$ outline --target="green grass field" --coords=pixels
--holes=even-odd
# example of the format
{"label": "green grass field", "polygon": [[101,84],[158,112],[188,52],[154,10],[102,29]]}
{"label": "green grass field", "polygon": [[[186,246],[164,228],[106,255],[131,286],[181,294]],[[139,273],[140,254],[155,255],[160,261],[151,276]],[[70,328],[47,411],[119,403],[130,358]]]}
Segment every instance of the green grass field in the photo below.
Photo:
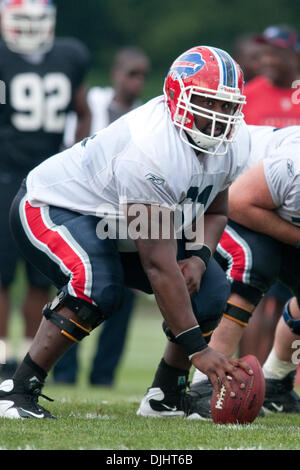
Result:
{"label": "green grass field", "polygon": [[[41,398],[41,404],[57,416],[57,420],[18,420],[0,419],[0,450],[81,450],[186,450],[195,450],[208,449],[212,450],[249,449],[257,450],[270,449],[300,449],[300,416],[272,415],[257,419],[252,425],[216,425],[211,422],[195,421],[179,418],[155,419],[138,417],[136,413],[140,400],[146,389],[151,383],[156,366],[162,355],[165,339],[161,329],[161,317],[154,303],[142,296],[138,301],[132,321],[125,354],[118,372],[115,388],[92,387],[88,385],[87,379],[95,342],[95,332],[82,343],[80,353],[81,370],[77,386],[59,386],[51,384],[51,375],[43,392],[56,400],[51,404]],[[18,339],[23,332],[19,316],[15,310],[12,320],[12,334]]]}

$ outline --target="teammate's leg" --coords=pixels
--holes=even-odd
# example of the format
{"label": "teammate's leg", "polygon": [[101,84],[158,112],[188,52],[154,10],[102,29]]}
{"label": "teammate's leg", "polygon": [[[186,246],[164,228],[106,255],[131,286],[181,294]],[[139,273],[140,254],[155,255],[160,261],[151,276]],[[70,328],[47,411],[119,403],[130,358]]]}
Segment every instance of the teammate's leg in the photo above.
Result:
{"label": "teammate's leg", "polygon": [[127,335],[135,301],[135,295],[131,289],[125,289],[124,300],[121,308],[110,318],[104,323],[97,341],[97,347],[92,366],[90,377],[90,383],[94,385],[101,385],[112,386],[114,382],[116,369],[121,359],[125,347]]}
{"label": "teammate's leg", "polygon": [[0,365],[0,377],[4,379],[12,376],[15,371],[17,366],[17,362],[13,345],[11,340],[9,336],[10,302],[10,292],[9,287],[4,287],[4,286],[0,288],[0,338],[1,344],[5,344],[5,363]]}
{"label": "teammate's leg", "polygon": [[33,339],[37,331],[42,319],[42,308],[49,302],[51,295],[51,286],[53,285],[50,280],[34,267],[33,264],[25,260],[25,264],[27,281],[27,286],[22,305],[22,310],[24,322],[24,335],[22,339],[20,339],[18,346],[18,361],[22,360],[25,354],[29,349]]}
{"label": "teammate's leg", "polygon": [[28,282],[28,286],[23,303],[22,309],[25,322],[25,337],[32,339],[37,331],[43,315],[41,314],[43,306],[50,300],[51,294],[51,287],[54,287],[52,283],[48,278],[35,268],[33,264],[34,260],[30,262],[25,261],[25,265]]}
{"label": "teammate's leg", "polygon": [[7,287],[1,287],[0,290],[0,316],[1,320],[0,325],[0,339],[4,341],[7,337],[8,333],[8,327],[9,313],[10,307],[9,288]]}
{"label": "teammate's leg", "polygon": [[285,306],[283,310],[283,314],[278,323],[276,329],[273,347],[263,367],[264,374],[266,379],[266,396],[264,404],[264,409],[272,412],[300,413],[300,397],[293,391],[297,365],[297,355],[294,359],[295,353],[295,346],[300,345],[300,309],[296,297],[293,297]]}
{"label": "teammate's leg", "polygon": [[265,409],[271,411],[278,411],[300,413],[300,398],[293,389],[297,365],[297,357],[294,356],[295,350],[293,346],[297,345],[300,338],[300,278],[299,274],[300,256],[300,250],[289,245],[284,245],[283,250],[283,260],[280,273],[280,280],[291,289],[295,296],[285,304],[281,317],[276,328],[275,337],[273,347],[263,367],[266,379],[266,397],[264,405]]}
{"label": "teammate's leg", "polygon": [[282,314],[282,310],[286,302],[292,295],[291,291],[277,281],[265,295],[255,309],[252,315],[251,320],[243,335],[239,344],[239,356],[242,357],[248,354],[252,354],[257,357],[261,364],[263,364],[271,351],[274,339],[276,326]]}
{"label": "teammate's leg", "polygon": [[[223,316],[219,325],[214,332],[211,339],[210,346],[217,351],[229,357],[232,357],[236,351],[243,334],[247,325],[247,321],[246,318],[249,317],[256,307],[248,300],[233,292],[228,299],[226,312]],[[235,316],[233,316],[233,311],[235,312]]]}
{"label": "teammate's leg", "polygon": [[0,340],[4,342],[6,346],[6,363],[0,366],[0,374],[1,378],[11,377],[15,370],[17,365],[16,352],[9,335],[11,304],[10,290],[14,281],[19,254],[11,235],[9,225],[9,211],[11,203],[18,190],[21,181],[19,177],[5,173],[5,175],[0,175],[0,240],[0,320]]}

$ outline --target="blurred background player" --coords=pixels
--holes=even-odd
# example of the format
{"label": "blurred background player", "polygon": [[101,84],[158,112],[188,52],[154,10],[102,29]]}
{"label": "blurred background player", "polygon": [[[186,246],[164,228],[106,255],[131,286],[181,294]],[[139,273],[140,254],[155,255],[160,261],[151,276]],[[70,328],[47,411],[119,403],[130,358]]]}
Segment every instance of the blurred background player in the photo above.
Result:
{"label": "blurred background player", "polygon": [[261,59],[262,49],[261,44],[256,41],[256,34],[249,33],[237,37],[233,45],[233,55],[235,59],[240,65],[243,71],[245,83],[246,83],[260,75],[261,65]]}
{"label": "blurred background player", "polygon": [[299,72],[300,58],[299,54],[300,46],[298,35],[290,26],[282,26],[271,26],[265,29],[261,35],[256,36],[256,42],[262,45],[262,52],[260,58],[260,75],[249,82],[245,87],[246,91],[247,101],[244,110],[245,117],[247,124],[262,125],[268,125],[280,128],[290,125],[300,125],[300,112],[297,99],[295,102],[295,90],[292,84],[297,80]]}
{"label": "blurred background player", "polygon": [[[141,97],[144,90],[145,81],[150,69],[150,60],[142,50],[136,47],[124,47],[117,52],[114,58],[110,73],[112,86],[108,87],[92,87],[88,93],[88,101],[92,114],[91,134],[97,132],[126,113],[142,104]],[[123,304],[120,310],[105,322],[98,336],[95,354],[89,379],[91,384],[110,386],[114,383],[116,369],[120,361],[124,348],[130,320],[134,307],[135,295],[132,290],[126,288]],[[78,345],[74,345],[60,360],[55,366],[53,372],[54,381],[62,383],[75,383],[78,371]],[[65,145],[68,147],[74,143],[74,135],[76,124],[76,116],[72,113],[68,118],[65,133]]]}
{"label": "blurred background player", "polygon": [[[6,105],[0,108],[0,138],[1,146],[0,169],[0,228],[0,273],[1,277],[0,298],[0,339],[6,341],[7,351],[7,362],[0,370],[2,378],[12,375],[16,365],[8,335],[10,304],[10,288],[15,276],[19,254],[10,234],[8,220],[9,208],[21,182],[30,170],[44,159],[60,150],[64,131],[66,114],[72,108],[77,116],[76,141],[89,135],[91,116],[86,99],[86,92],[83,82],[89,63],[89,52],[79,40],[67,38],[55,39],[56,9],[51,0],[4,0],[1,9],[1,30],[3,40],[0,44],[0,79],[6,83]],[[48,300],[50,282],[26,261],[26,270],[29,286],[23,302],[22,310],[25,324],[24,345],[20,347],[19,354],[21,358],[35,334],[41,319],[41,308]]]}
{"label": "blurred background player", "polygon": [[[271,125],[279,128],[300,124],[300,110],[297,99],[295,102],[295,89],[292,84],[297,80],[299,72],[299,56],[300,46],[298,34],[292,27],[285,25],[268,26],[260,35],[241,36],[241,40],[237,42],[235,48],[238,59],[242,63],[249,80],[245,87],[245,94],[247,98],[247,102],[243,110],[247,124],[264,125]],[[253,354],[257,356],[261,363],[264,363],[272,347],[275,329],[285,303],[292,295],[291,291],[277,281],[267,293],[258,305],[242,338],[239,347],[239,355]]]}

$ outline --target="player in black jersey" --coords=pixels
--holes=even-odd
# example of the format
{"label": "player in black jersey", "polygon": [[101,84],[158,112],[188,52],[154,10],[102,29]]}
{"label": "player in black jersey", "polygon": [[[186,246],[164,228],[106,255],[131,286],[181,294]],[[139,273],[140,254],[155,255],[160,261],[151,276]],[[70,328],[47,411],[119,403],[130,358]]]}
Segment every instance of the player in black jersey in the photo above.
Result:
{"label": "player in black jersey", "polygon": [[[9,312],[9,290],[14,278],[19,255],[11,236],[8,221],[9,208],[22,180],[32,168],[51,155],[55,154],[61,149],[66,117],[69,110],[74,110],[78,118],[77,123],[76,139],[80,140],[88,135],[90,130],[90,113],[86,98],[86,91],[83,81],[89,65],[89,51],[78,39],[68,38],[55,39],[56,9],[51,0],[4,0],[1,12],[1,30],[3,39],[0,43],[0,78],[6,85],[6,104],[0,107],[0,140],[1,144],[0,165],[0,302],[0,340],[6,341],[8,360],[0,370],[0,375],[8,377],[16,361],[10,361],[9,345],[6,339],[7,335]],[[25,350],[28,346],[28,340],[33,337],[40,322],[41,308],[48,300],[50,282],[28,263],[25,263],[29,286],[24,302],[23,311],[25,323]]]}

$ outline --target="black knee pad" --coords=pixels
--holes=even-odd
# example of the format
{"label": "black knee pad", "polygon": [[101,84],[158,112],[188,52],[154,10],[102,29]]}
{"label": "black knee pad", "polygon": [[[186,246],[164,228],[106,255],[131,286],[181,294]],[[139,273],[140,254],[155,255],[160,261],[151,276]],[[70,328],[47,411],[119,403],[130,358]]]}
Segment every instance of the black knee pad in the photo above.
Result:
{"label": "black knee pad", "polygon": [[223,316],[228,319],[233,321],[245,327],[247,326],[252,314],[252,311],[250,311],[245,308],[228,301],[226,306],[225,311]]}
{"label": "black knee pad", "polygon": [[[75,342],[79,342],[86,336],[96,327],[102,323],[107,318],[98,307],[82,299],[77,298],[65,293],[61,290],[51,303],[46,304],[43,310],[43,314],[47,320],[49,320],[60,328],[62,334]],[[72,319],[68,319],[57,312],[63,307],[66,307],[76,314],[83,323],[84,325],[78,323]]]}

